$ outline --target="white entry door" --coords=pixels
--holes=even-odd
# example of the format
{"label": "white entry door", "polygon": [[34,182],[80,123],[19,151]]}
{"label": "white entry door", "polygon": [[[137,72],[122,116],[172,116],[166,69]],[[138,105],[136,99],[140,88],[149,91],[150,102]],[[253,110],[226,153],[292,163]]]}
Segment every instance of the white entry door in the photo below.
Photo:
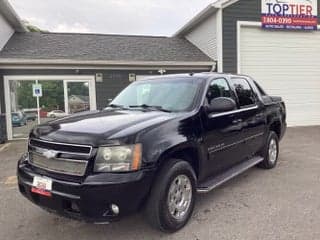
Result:
{"label": "white entry door", "polygon": [[295,126],[320,125],[320,41],[320,31],[297,31],[267,30],[261,29],[260,25],[254,26],[238,25],[238,72],[252,76],[255,79],[264,87],[268,94],[281,96],[285,100],[287,107],[287,120],[289,126]]}

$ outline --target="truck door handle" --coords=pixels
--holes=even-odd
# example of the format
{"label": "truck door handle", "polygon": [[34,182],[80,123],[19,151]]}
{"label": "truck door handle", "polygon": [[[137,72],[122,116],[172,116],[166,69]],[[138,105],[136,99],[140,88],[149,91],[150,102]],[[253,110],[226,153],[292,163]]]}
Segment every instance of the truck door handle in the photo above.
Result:
{"label": "truck door handle", "polygon": [[233,120],[232,123],[233,124],[237,124],[242,122],[242,119],[235,119],[237,120]]}
{"label": "truck door handle", "polygon": [[256,114],[255,117],[257,118],[261,118],[265,115],[261,113],[260,114]]}

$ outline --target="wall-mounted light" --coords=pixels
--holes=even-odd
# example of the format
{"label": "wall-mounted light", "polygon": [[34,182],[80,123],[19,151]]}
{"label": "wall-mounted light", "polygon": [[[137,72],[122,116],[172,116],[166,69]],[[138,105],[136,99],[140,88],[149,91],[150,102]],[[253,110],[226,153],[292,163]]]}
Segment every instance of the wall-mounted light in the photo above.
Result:
{"label": "wall-mounted light", "polygon": [[129,73],[129,82],[133,82],[136,81],[136,74],[134,73]]}
{"label": "wall-mounted light", "polygon": [[162,75],[167,72],[166,71],[166,70],[161,68],[161,69],[158,70],[158,72]]}
{"label": "wall-mounted light", "polygon": [[101,73],[96,73],[95,76],[96,82],[103,82],[103,74]]}

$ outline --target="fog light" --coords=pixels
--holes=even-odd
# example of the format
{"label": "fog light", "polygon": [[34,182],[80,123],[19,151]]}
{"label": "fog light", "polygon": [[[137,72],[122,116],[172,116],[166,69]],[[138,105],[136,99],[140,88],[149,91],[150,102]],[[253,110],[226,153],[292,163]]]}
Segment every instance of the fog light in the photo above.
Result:
{"label": "fog light", "polygon": [[119,207],[117,205],[113,204],[111,204],[111,209],[114,214],[117,215],[119,214]]}

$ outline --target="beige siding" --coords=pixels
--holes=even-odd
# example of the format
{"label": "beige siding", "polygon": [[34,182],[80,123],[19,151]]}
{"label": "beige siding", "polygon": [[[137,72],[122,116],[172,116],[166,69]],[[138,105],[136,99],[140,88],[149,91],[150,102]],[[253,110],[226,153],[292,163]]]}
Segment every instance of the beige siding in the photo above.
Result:
{"label": "beige siding", "polygon": [[213,15],[209,17],[205,20],[199,25],[195,28],[191,30],[188,34],[185,35],[185,38],[188,40],[210,57],[215,60],[217,60],[217,43],[216,22],[216,14],[213,14]]}
{"label": "beige siding", "polygon": [[13,29],[4,18],[0,15],[0,50],[2,49],[12,35],[14,31]]}
{"label": "beige siding", "polygon": [[258,81],[266,90],[271,95],[278,95],[283,97],[287,104],[288,122],[289,126],[308,125],[320,125],[320,46],[320,32],[294,31],[271,31],[263,30],[258,27],[246,27],[242,26],[240,33],[240,63],[239,65],[241,73],[250,75]]}

